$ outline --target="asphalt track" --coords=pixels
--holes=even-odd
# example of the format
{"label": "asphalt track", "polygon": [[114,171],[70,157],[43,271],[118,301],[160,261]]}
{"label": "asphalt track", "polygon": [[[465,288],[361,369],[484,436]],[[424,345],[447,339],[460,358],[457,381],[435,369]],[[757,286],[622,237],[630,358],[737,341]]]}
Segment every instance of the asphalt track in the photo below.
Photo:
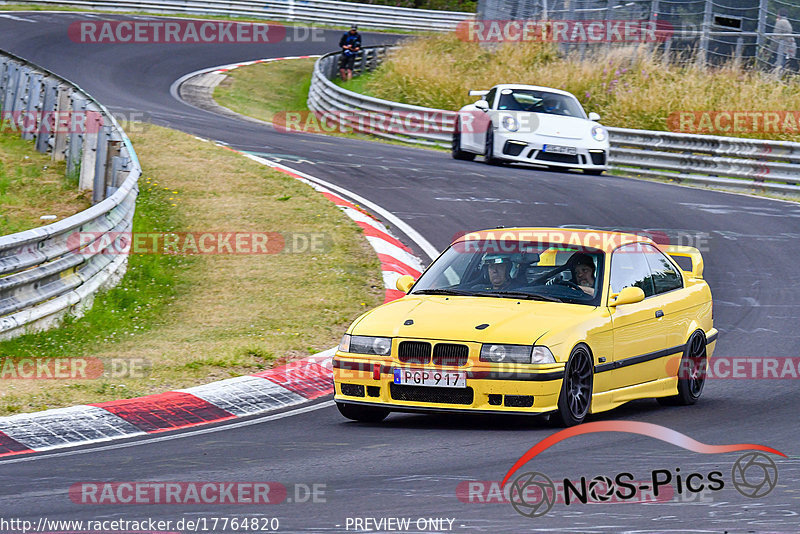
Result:
{"label": "asphalt track", "polygon": [[[41,519],[179,519],[183,517],[278,517],[283,532],[345,532],[348,517],[452,518],[452,532],[581,531],[747,531],[796,532],[800,530],[799,381],[790,380],[708,380],[702,401],[690,408],[661,408],[654,400],[638,401],[592,419],[596,421],[620,419],[661,424],[708,444],[759,443],[784,451],[788,458],[776,458],[780,483],[767,497],[748,500],[731,487],[731,469],[739,454],[697,454],[648,437],[617,433],[591,434],[562,442],[538,456],[524,470],[540,471],[554,479],[591,477],[629,471],[642,481],[655,469],[724,473],[725,488],[717,492],[680,496],[665,504],[556,504],[546,516],[532,519],[519,516],[509,504],[464,503],[455,496],[458,483],[471,480],[497,481],[528,448],[554,432],[538,419],[393,415],[381,426],[347,422],[325,401],[316,409],[283,417],[258,419],[245,426],[230,425],[126,444],[0,461],[0,510],[3,518]],[[798,356],[800,297],[796,274],[799,261],[800,206],[771,200],[607,176],[599,177],[521,168],[499,168],[452,160],[447,153],[355,140],[275,132],[267,127],[213,115],[174,100],[168,88],[180,76],[201,68],[260,58],[319,53],[334,49],[339,32],[325,31],[325,42],[286,42],[269,45],[97,45],[73,43],[67,37],[68,23],[87,18],[86,14],[14,13],[0,16],[0,46],[73,80],[113,110],[145,111],[150,120],[264,155],[353,191],[393,212],[441,250],[457,232],[500,225],[579,225],[663,230],[705,250],[706,276],[715,296],[715,324],[721,332],[716,355],[760,357]],[[268,506],[226,505],[78,505],[69,500],[68,488],[78,481],[276,481],[285,484],[325,484],[325,502],[289,502]],[[385,34],[366,34],[365,45],[396,40]]]}

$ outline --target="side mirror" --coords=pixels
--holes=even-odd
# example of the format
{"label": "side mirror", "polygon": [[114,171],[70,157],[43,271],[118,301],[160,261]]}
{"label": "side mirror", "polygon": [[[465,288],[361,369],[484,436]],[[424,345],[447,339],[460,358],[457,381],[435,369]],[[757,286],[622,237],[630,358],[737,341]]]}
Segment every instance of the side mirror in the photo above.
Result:
{"label": "side mirror", "polygon": [[619,292],[614,299],[609,302],[609,307],[614,307],[626,304],[630,304],[644,301],[645,295],[642,289],[637,287],[626,287]]}
{"label": "side mirror", "polygon": [[483,111],[488,111],[489,107],[489,105],[488,101],[482,99],[480,100],[479,100],[474,104],[477,108],[482,110]]}
{"label": "side mirror", "polygon": [[408,275],[403,275],[397,279],[396,284],[396,288],[400,291],[407,294],[416,281],[412,276]]}
{"label": "side mirror", "polygon": [[590,112],[588,115],[589,120],[594,121],[600,121],[601,118],[599,114],[595,112]]}

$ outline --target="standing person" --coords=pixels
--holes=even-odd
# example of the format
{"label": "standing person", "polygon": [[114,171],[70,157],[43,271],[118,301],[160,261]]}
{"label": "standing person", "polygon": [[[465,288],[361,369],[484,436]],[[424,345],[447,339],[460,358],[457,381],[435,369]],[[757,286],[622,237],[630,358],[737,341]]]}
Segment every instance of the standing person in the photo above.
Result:
{"label": "standing person", "polygon": [[[795,38],[791,36],[781,36],[773,39],[773,50],[776,55],[774,65],[778,71],[784,69],[789,61],[795,57],[797,49]],[[791,24],[787,17],[787,13],[785,9],[781,8],[778,13],[773,31],[773,34],[790,34],[794,32]]]}
{"label": "standing person", "polygon": [[341,37],[339,45],[342,49],[342,53],[340,61],[340,76],[343,81],[350,80],[352,77],[356,54],[361,48],[361,37],[357,30],[357,25],[352,25],[350,30]]}

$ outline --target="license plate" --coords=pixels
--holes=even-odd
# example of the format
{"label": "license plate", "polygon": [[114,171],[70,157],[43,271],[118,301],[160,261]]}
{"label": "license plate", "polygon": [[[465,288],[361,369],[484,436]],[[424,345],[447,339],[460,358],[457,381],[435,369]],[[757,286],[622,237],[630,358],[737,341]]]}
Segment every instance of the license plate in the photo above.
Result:
{"label": "license plate", "polygon": [[425,386],[439,387],[466,388],[466,373],[457,371],[428,370],[395,368],[394,371],[394,384]]}
{"label": "license plate", "polygon": [[553,145],[545,144],[542,150],[544,152],[565,154],[572,155],[577,155],[577,148],[573,147],[557,145]]}

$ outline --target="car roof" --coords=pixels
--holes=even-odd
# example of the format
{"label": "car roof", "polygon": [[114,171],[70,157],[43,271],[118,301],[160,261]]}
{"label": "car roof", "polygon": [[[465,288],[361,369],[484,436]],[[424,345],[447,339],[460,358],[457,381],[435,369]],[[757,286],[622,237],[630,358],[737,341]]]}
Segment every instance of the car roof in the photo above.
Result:
{"label": "car roof", "polygon": [[577,98],[573,94],[567,91],[562,90],[550,87],[520,84],[500,84],[493,87],[492,89],[502,90],[503,89],[524,89],[540,91],[545,91],[563,95],[572,97]]}
{"label": "car roof", "polygon": [[621,245],[633,243],[646,243],[659,247],[656,243],[647,237],[624,232],[617,232],[602,230],[547,227],[517,227],[513,228],[498,228],[469,232],[453,241],[453,244],[469,240],[527,241],[533,241],[537,240],[543,243],[554,243],[583,246],[600,250],[609,253]]}

